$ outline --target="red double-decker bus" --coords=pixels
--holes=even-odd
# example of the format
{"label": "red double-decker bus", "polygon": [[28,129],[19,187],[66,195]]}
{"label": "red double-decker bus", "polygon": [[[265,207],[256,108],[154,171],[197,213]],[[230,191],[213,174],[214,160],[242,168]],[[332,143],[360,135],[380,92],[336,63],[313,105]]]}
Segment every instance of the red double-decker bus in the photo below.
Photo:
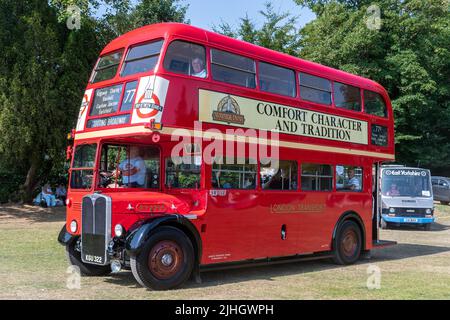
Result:
{"label": "red double-decker bus", "polygon": [[199,279],[200,271],[244,263],[269,263],[331,256],[338,264],[351,264],[375,247],[386,243],[378,239],[378,169],[381,163],[394,160],[394,122],[391,104],[385,88],[370,80],[184,24],[164,23],[139,28],[114,40],[104,48],[95,66],[84,95],[74,135],[74,146],[67,151],[71,161],[67,206],[67,220],[59,235],[59,242],[66,246],[70,264],[77,266],[84,275],[104,275],[122,268],[129,269],[140,284],[151,289],[167,289],[179,286],[192,275]]}

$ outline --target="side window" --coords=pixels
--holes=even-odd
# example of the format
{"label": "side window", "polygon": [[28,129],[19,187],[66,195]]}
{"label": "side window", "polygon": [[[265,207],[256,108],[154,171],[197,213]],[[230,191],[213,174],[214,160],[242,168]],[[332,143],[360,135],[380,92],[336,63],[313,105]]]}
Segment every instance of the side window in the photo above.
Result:
{"label": "side window", "polygon": [[331,105],[331,82],[324,78],[319,77],[304,73],[299,73],[300,93],[301,99],[318,103],[327,105]]}
{"label": "side window", "polygon": [[289,69],[262,62],[259,62],[259,81],[260,89],[263,91],[274,93],[287,96],[295,97],[296,93],[295,72]]}
{"label": "side window", "polygon": [[363,171],[361,167],[348,166],[340,165],[336,165],[336,191],[353,191],[358,192],[362,191],[362,185]]}
{"label": "side window", "polygon": [[366,113],[382,117],[387,117],[387,109],[384,100],[380,94],[370,91],[364,90],[364,105],[365,111]]}
{"label": "side window", "polygon": [[439,185],[439,180],[435,179],[430,180],[432,181],[432,185],[435,186],[435,185]]}
{"label": "side window", "polygon": [[200,160],[199,162],[200,157],[189,157],[185,158],[179,157],[172,158],[166,158],[166,186],[170,188],[194,188],[196,189],[200,187],[200,171],[201,165]]}
{"label": "side window", "polygon": [[213,79],[219,81],[233,84],[245,87],[252,88],[256,88],[255,71],[255,61],[249,58],[216,49],[211,49],[211,70]]}
{"label": "side window", "polygon": [[261,164],[260,173],[260,178],[262,189],[267,190],[297,190],[297,174],[298,174],[296,161],[281,160],[279,161],[272,161],[270,164],[266,165]]}
{"label": "side window", "polygon": [[116,52],[100,57],[92,74],[91,78],[91,82],[94,83],[106,80],[111,79],[116,75],[123,53],[123,50]]}
{"label": "side window", "polygon": [[256,185],[256,173],[257,167],[255,159],[231,159],[229,158],[224,161],[217,160],[213,163],[212,170],[212,187],[220,189],[255,189]]}
{"label": "side window", "polygon": [[336,107],[357,111],[361,111],[361,99],[360,88],[356,87],[337,82],[334,82],[334,99]]}
{"label": "side window", "polygon": [[128,53],[125,59],[124,65],[120,76],[126,76],[149,71],[153,70],[157,63],[163,42],[163,40],[160,40],[152,42],[135,46],[129,49]]}
{"label": "side window", "polygon": [[206,63],[205,65],[206,57],[205,50],[203,46],[183,41],[177,41],[172,42],[169,46],[164,60],[164,68],[169,71],[176,73],[184,74],[197,77],[204,78],[207,76],[206,69]]}
{"label": "side window", "polygon": [[331,165],[318,164],[310,163],[303,163],[301,167],[301,189],[304,191],[332,191],[333,179],[332,169]]}
{"label": "side window", "polygon": [[93,168],[95,165],[95,160],[97,144],[89,144],[87,145],[79,145],[76,147],[73,161],[72,166],[70,182],[70,187],[73,189],[88,189],[92,187],[94,172]]}

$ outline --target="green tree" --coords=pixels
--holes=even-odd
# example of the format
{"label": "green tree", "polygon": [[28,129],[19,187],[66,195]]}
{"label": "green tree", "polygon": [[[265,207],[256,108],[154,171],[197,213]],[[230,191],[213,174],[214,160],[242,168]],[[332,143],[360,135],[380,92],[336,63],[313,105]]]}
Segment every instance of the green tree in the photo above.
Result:
{"label": "green tree", "polygon": [[388,90],[394,109],[396,133],[396,145],[397,161],[413,165],[419,165],[448,170],[450,163],[450,79],[450,13],[447,0],[382,0],[377,2],[380,14],[378,24],[374,17],[377,7],[373,10],[372,1],[332,1],[296,0],[298,4],[308,6],[317,14],[317,18],[302,29],[301,57],[310,60],[370,78],[380,83]]}
{"label": "green tree", "polygon": [[[84,29],[69,31],[64,22],[58,20],[58,11],[47,2],[38,0],[28,1],[4,1],[0,1],[1,12],[6,16],[6,20],[0,19],[2,24],[6,23],[9,33],[0,40],[0,60],[9,62],[3,65],[0,75],[0,167],[9,169],[10,175],[22,175],[24,180],[20,191],[22,200],[27,202],[31,200],[33,192],[40,182],[48,177],[54,165],[64,161],[65,136],[74,123],[85,83],[99,50],[93,32],[93,28],[89,28],[89,20],[84,21]],[[84,55],[78,55],[81,49]]]}
{"label": "green tree", "polygon": [[254,22],[247,15],[241,19],[240,25],[235,29],[225,22],[223,22],[213,28],[215,31],[231,37],[238,38],[245,41],[274,50],[293,55],[298,55],[300,46],[300,37],[297,25],[298,18],[287,12],[280,13],[275,11],[274,7],[270,2],[266,2],[264,10],[258,11],[264,17],[262,26],[258,28]]}
{"label": "green tree", "polygon": [[180,0],[141,0],[135,4],[129,0],[106,0],[102,2],[107,11],[102,19],[106,27],[107,26],[110,37],[113,38],[132,30],[145,25],[162,22],[173,22],[190,23],[185,17],[188,5],[182,5]]}

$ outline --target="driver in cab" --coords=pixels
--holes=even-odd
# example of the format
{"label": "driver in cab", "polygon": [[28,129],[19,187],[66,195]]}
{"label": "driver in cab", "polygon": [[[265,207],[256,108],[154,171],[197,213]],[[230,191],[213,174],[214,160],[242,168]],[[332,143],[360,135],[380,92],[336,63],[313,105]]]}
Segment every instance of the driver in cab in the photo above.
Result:
{"label": "driver in cab", "polygon": [[[118,170],[114,170],[111,175],[111,177],[117,180],[121,175],[122,177],[123,187],[134,188],[142,188],[145,186],[146,170],[146,166],[144,161],[140,155],[140,148],[131,146],[127,157],[117,166]],[[107,188],[113,188],[117,187],[115,182],[108,185]]]}

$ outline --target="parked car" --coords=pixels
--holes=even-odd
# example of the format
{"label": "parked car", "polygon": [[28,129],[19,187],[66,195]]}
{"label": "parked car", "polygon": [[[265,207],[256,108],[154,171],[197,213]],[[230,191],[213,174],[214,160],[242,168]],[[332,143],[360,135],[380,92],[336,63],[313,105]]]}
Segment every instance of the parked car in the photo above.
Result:
{"label": "parked car", "polygon": [[439,201],[444,205],[449,205],[450,203],[450,178],[433,176],[432,179],[432,186],[433,190],[434,198],[435,201]]}

